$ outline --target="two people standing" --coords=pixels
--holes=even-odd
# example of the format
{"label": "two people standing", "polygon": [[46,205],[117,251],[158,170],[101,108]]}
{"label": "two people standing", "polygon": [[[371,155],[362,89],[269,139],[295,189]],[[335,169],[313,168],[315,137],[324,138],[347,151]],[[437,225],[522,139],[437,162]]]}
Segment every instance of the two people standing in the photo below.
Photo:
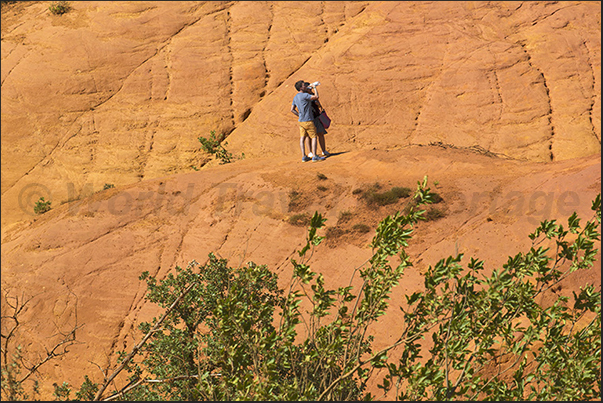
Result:
{"label": "two people standing", "polygon": [[[324,135],[326,131],[321,123],[315,124],[315,118],[313,110],[313,103],[317,109],[321,106],[318,102],[319,96],[316,83],[313,85],[302,80],[295,82],[295,87],[298,92],[294,98],[291,107],[291,112],[298,117],[298,121],[300,130],[300,147],[302,154],[302,161],[305,162],[310,160],[315,161],[321,161],[330,155],[326,150]],[[305,153],[305,139],[309,139],[312,156],[311,158]],[[317,144],[319,139],[321,148],[325,157],[321,157],[317,155]]]}

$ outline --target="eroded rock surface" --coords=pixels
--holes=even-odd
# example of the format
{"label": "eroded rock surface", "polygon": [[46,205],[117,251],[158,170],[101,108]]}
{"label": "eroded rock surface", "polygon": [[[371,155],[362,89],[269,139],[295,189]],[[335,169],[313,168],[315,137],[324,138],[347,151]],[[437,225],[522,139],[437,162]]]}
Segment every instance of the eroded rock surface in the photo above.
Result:
{"label": "eroded rock surface", "polygon": [[334,121],[328,137],[331,150],[382,149],[436,142],[464,147],[477,145],[488,151],[531,161],[563,160],[600,153],[600,4],[596,2],[267,2],[74,2],[72,11],[59,17],[48,12],[46,3],[24,2],[2,7],[2,226],[31,217],[33,204],[42,194],[55,205],[99,191],[105,183],[122,185],[199,168],[209,160],[199,149],[198,136],[209,137],[211,131],[227,137],[232,153],[250,158],[262,155],[278,157],[299,154],[295,118],[289,111],[297,79],[320,80],[322,102]]}
{"label": "eroded rock surface", "polygon": [[[137,324],[156,315],[158,310],[144,301],[145,285],[137,279],[143,270],[161,276],[194,259],[203,263],[211,251],[237,265],[252,261],[277,271],[283,288],[291,278],[290,258],[305,240],[305,229],[289,223],[292,214],[320,212],[328,219],[327,226],[341,229],[316,249],[311,268],[324,274],[327,288],[347,285],[351,272],[369,257],[371,234],[352,230],[354,224],[373,226],[388,213],[404,207],[404,201],[387,208],[368,208],[353,190],[372,185],[414,187],[426,174],[444,200],[437,206],[445,217],[420,224],[408,251],[414,263],[392,297],[392,309],[376,331],[376,345],[385,345],[393,336],[388,332],[398,321],[396,303],[422,286],[421,273],[442,258],[457,253],[483,258],[490,269],[531,245],[527,236],[543,219],[564,219],[576,210],[585,219],[590,216],[590,202],[600,190],[600,2],[72,2],[72,11],[59,17],[49,13],[45,2],[20,2],[2,6],[2,290],[35,297],[23,317],[24,350],[40,355],[56,338],[57,331],[80,322],[79,343],[55,365],[42,368],[43,397],[52,398],[52,382],[68,381],[79,387],[86,373],[99,382],[102,369],[115,364],[115,351],[131,348],[138,339]],[[301,162],[296,121],[289,109],[298,79],[321,80],[320,99],[334,121],[326,140],[333,157],[317,164]],[[208,137],[211,131],[226,137],[235,162],[223,165],[200,150],[199,136]],[[556,292],[569,296],[587,281],[600,287],[600,263],[590,271],[574,273]],[[33,216],[33,204],[43,195],[54,207],[43,215]],[[353,212],[353,221],[337,224],[341,212]],[[301,196],[304,203],[291,204],[292,191]]]}

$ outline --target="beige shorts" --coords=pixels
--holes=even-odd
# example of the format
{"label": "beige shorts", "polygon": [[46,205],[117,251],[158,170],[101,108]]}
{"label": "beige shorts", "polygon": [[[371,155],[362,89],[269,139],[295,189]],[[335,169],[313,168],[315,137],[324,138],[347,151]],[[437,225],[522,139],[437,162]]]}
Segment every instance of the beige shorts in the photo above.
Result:
{"label": "beige shorts", "polygon": [[312,139],[316,137],[317,133],[316,128],[313,121],[309,121],[305,122],[297,122],[299,123],[300,131],[300,137],[305,137],[306,135]]}

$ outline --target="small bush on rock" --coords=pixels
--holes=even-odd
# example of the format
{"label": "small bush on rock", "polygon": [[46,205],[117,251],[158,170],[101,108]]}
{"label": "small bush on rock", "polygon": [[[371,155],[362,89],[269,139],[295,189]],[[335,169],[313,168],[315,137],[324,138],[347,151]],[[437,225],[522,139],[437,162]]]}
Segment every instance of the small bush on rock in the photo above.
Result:
{"label": "small bush on rock", "polygon": [[53,2],[49,7],[49,11],[53,14],[57,15],[61,15],[66,13],[71,10],[70,2],[66,1],[59,1],[57,2]]}
{"label": "small bush on rock", "polygon": [[51,201],[45,201],[44,197],[40,197],[40,199],[35,203],[34,208],[34,213],[38,215],[46,212],[51,210]]}

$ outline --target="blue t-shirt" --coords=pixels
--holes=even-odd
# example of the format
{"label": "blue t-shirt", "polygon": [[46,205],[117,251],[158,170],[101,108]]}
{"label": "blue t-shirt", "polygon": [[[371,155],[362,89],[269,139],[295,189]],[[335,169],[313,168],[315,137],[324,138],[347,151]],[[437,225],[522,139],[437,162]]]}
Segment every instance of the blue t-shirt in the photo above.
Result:
{"label": "blue t-shirt", "polygon": [[299,114],[299,118],[298,121],[301,122],[314,121],[311,104],[311,99],[312,95],[305,93],[297,93],[294,98],[292,104],[296,106]]}

